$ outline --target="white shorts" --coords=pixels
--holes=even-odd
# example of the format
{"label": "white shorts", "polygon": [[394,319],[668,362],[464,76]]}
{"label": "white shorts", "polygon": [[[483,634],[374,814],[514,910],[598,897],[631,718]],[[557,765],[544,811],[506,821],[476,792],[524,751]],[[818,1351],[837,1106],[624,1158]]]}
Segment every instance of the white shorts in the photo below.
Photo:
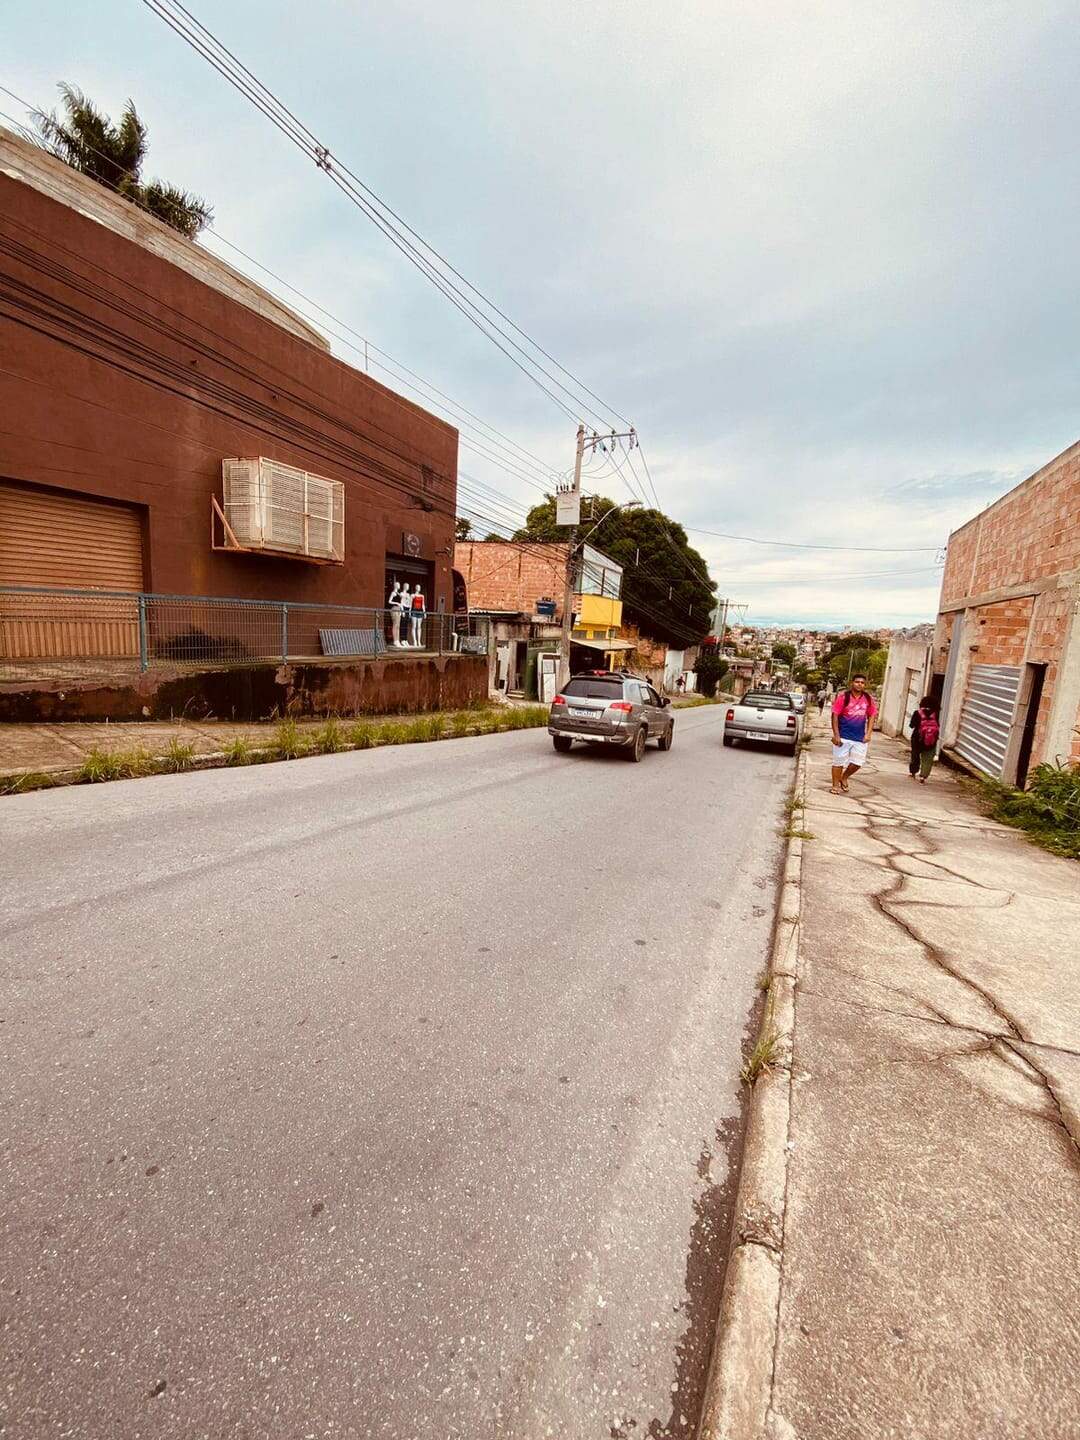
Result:
{"label": "white shorts", "polygon": [[869,744],[849,739],[841,739],[840,743],[832,745],[832,754],[833,764],[837,766],[845,766],[849,765],[860,767],[866,763]]}

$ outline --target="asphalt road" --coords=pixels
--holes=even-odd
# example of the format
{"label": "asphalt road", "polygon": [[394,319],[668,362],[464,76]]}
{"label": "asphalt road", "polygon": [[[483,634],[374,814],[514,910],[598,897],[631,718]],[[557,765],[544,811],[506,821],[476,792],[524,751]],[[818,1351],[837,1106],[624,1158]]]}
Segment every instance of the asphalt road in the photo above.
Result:
{"label": "asphalt road", "polygon": [[0,1103],[0,1430],[12,1437],[212,1437],[583,1440],[691,1434],[715,1312],[730,1159],[739,1119],[738,1067],[768,946],[790,759],[720,744],[721,711],[680,713],[674,749],[633,766],[612,753],[555,755],[543,730],[34,794],[0,800]]}

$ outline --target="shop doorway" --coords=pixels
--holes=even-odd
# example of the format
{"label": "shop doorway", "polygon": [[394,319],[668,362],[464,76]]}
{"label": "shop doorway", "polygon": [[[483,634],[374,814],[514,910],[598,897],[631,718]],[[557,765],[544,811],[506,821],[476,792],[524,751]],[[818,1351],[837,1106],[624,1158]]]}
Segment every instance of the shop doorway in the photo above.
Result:
{"label": "shop doorway", "polygon": [[407,584],[413,592],[419,587],[424,594],[428,611],[432,611],[436,609],[433,590],[434,568],[432,563],[403,556],[388,554],[386,558],[384,592],[381,604],[387,606],[389,595],[397,584]]}
{"label": "shop doorway", "polygon": [[527,640],[516,640],[511,643],[510,670],[508,692],[514,694],[523,694],[524,690],[528,651]]}
{"label": "shop doorway", "polygon": [[1020,789],[1025,788],[1030,764],[1035,733],[1047,666],[1043,663],[1030,663],[1025,666],[1025,673],[1022,692],[1028,692],[1017,759],[1016,787]]}

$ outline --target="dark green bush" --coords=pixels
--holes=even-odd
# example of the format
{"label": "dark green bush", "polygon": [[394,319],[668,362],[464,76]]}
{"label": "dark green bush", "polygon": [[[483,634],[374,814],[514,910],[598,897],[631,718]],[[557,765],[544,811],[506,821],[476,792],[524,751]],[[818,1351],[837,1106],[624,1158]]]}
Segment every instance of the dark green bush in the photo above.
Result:
{"label": "dark green bush", "polygon": [[994,818],[1023,830],[1046,849],[1063,856],[1080,859],[1080,764],[1043,764],[1034,768],[1026,792],[992,781],[983,782],[983,794],[988,813]]}

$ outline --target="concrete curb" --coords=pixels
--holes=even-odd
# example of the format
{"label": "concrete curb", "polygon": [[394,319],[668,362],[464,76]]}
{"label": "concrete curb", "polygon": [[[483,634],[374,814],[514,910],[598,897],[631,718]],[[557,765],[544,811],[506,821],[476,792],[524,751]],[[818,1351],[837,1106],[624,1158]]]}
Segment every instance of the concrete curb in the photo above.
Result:
{"label": "concrete curb", "polygon": [[[789,840],[777,910],[768,975],[769,989],[760,1035],[776,1032],[780,1037],[778,1063],[758,1076],[751,1093],[730,1248],[716,1336],[697,1440],[765,1440],[772,1386],[775,1345],[778,1325],[789,1143],[794,1002],[801,933],[803,840],[794,836]],[[808,754],[801,750],[792,792],[805,804]]]}
{"label": "concrete curb", "polygon": [[[491,730],[470,728],[461,735],[445,733],[437,740],[417,740],[399,741],[391,745],[354,746],[346,743],[338,750],[309,750],[294,756],[281,756],[274,746],[252,747],[243,762],[233,762],[225,751],[211,751],[195,755],[179,769],[149,768],[142,774],[116,778],[141,779],[170,774],[186,774],[223,768],[243,769],[256,765],[284,763],[333,754],[359,753],[363,751],[385,748],[402,748],[409,745],[437,743],[441,740],[461,739],[487,735],[521,733],[513,730]],[[112,779],[94,782],[82,782],[80,766],[65,766],[24,767],[8,771],[0,771],[0,786],[16,783],[27,775],[45,775],[51,783],[45,786],[33,786],[25,791],[0,789],[0,800],[12,795],[90,783],[97,784],[115,783]],[[146,759],[150,767],[159,765],[168,758],[164,752],[157,754],[147,752]],[[543,729],[544,725],[535,725],[524,729]]]}

